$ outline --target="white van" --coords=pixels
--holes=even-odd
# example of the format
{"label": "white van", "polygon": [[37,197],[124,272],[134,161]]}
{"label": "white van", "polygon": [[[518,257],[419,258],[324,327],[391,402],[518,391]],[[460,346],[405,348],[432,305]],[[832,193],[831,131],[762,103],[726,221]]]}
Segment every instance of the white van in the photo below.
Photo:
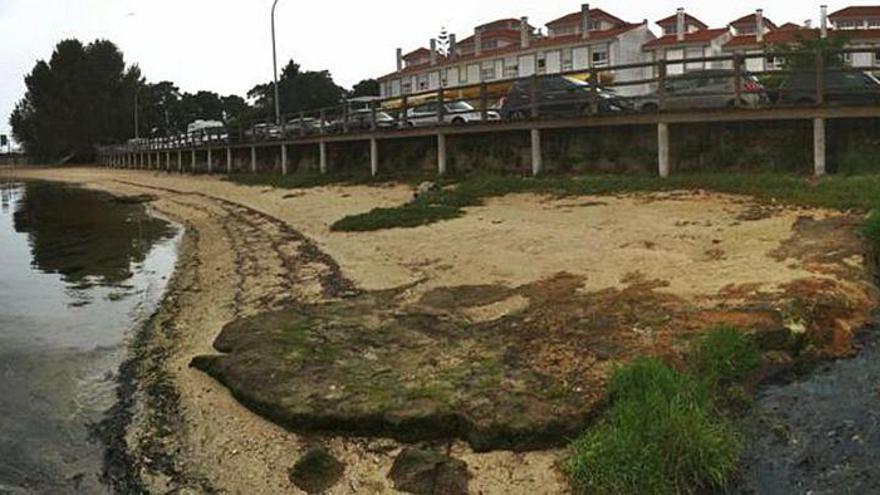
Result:
{"label": "white van", "polygon": [[196,120],[188,125],[187,130],[187,134],[191,142],[200,144],[214,142],[224,142],[228,140],[228,134],[223,122],[211,120]]}

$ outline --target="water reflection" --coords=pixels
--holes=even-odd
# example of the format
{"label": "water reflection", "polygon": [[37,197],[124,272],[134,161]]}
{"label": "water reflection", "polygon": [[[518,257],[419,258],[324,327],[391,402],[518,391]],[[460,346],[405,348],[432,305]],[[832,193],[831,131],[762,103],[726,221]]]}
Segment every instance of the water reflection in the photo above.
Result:
{"label": "water reflection", "polygon": [[124,356],[126,333],[154,310],[174,266],[178,229],[167,222],[148,216],[142,205],[120,203],[108,195],[57,184],[36,182],[23,184],[0,183],[0,493],[100,493],[106,490],[98,480],[102,449],[88,440],[87,425],[98,420],[113,401],[114,374]]}

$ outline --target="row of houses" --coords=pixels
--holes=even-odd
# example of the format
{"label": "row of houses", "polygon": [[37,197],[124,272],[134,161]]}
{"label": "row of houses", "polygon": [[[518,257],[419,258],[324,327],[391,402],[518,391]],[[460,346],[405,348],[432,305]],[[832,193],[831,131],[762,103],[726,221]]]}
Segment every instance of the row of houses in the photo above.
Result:
{"label": "row of houses", "polygon": [[[830,14],[822,6],[820,27],[790,23],[778,25],[765,16],[762,9],[735,20],[723,27],[713,28],[681,9],[672,15],[655,22],[661,29],[659,37],[650,29],[648,20],[637,23],[628,22],[604,10],[585,4],[581,9],[547,23],[545,32],[530,24],[528,17],[501,19],[476,27],[472,35],[459,41],[455,35],[450,35],[446,54],[439,51],[437,40],[432,39],[429,45],[407,53],[398,48],[396,55],[397,71],[379,78],[382,97],[392,97],[444,88],[452,88],[518,77],[595,69],[663,60],[699,59],[734,54],[765,54],[767,46],[794,42],[800,37],[819,37],[833,31],[845,31],[852,48],[865,48],[873,51],[848,55],[848,61],[859,67],[880,67],[880,53],[872,48],[880,43],[880,7],[849,7]],[[619,83],[639,81],[655,77],[654,66],[602,73]],[[674,75],[689,71],[728,67],[729,61],[693,62],[667,65],[667,74]],[[760,72],[778,69],[779,63],[771,57],[747,57],[746,70]],[[623,95],[639,94],[647,89],[641,85],[624,85],[616,89]]]}

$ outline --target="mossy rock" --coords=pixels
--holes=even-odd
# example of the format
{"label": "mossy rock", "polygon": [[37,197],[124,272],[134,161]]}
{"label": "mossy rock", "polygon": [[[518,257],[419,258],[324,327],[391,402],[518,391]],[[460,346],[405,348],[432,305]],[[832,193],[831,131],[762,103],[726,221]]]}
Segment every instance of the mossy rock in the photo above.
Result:
{"label": "mossy rock", "polygon": [[257,413],[293,431],[393,438],[404,441],[419,441],[459,438],[467,441],[478,451],[502,449],[527,450],[559,446],[585,426],[595,405],[591,398],[576,393],[560,394],[562,383],[522,362],[521,342],[497,329],[461,325],[439,316],[420,314],[400,314],[387,306],[379,295],[298,310],[285,310],[244,319],[225,326],[214,345],[223,355],[195,357],[191,365],[211,375],[229,388],[237,399]]}
{"label": "mossy rock", "polygon": [[439,453],[431,449],[415,448],[405,448],[396,458],[388,477],[393,481],[396,490],[419,495],[468,495],[469,473],[465,462]]}
{"label": "mossy rock", "polygon": [[324,447],[315,447],[308,450],[297,462],[290,471],[290,479],[300,489],[310,494],[317,494],[325,492],[335,485],[341,478],[345,469],[343,464],[339,461]]}

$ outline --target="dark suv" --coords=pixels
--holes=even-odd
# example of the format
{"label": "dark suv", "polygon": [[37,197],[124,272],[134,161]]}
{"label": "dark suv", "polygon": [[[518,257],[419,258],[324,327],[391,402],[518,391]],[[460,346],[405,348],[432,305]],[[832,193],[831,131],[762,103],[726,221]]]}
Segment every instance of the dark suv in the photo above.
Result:
{"label": "dark suv", "polygon": [[[853,104],[880,103],[880,81],[870,73],[864,72],[843,72],[838,71],[824,73],[824,98],[826,102],[832,103]],[[778,90],[778,102],[785,104],[815,104],[817,95],[817,77],[815,71],[806,71],[793,74],[783,81]]]}
{"label": "dark suv", "polygon": [[[571,77],[563,76],[544,76],[536,78],[523,78],[518,80],[513,84],[508,93],[501,101],[500,110],[503,119],[519,119],[528,118],[532,113],[532,94],[533,84],[537,83],[535,91],[539,115],[565,116],[577,116],[591,114],[592,89],[590,84]],[[626,103],[612,92],[600,87],[597,92],[598,96],[597,106],[599,113],[606,113],[623,111],[627,108]]]}

